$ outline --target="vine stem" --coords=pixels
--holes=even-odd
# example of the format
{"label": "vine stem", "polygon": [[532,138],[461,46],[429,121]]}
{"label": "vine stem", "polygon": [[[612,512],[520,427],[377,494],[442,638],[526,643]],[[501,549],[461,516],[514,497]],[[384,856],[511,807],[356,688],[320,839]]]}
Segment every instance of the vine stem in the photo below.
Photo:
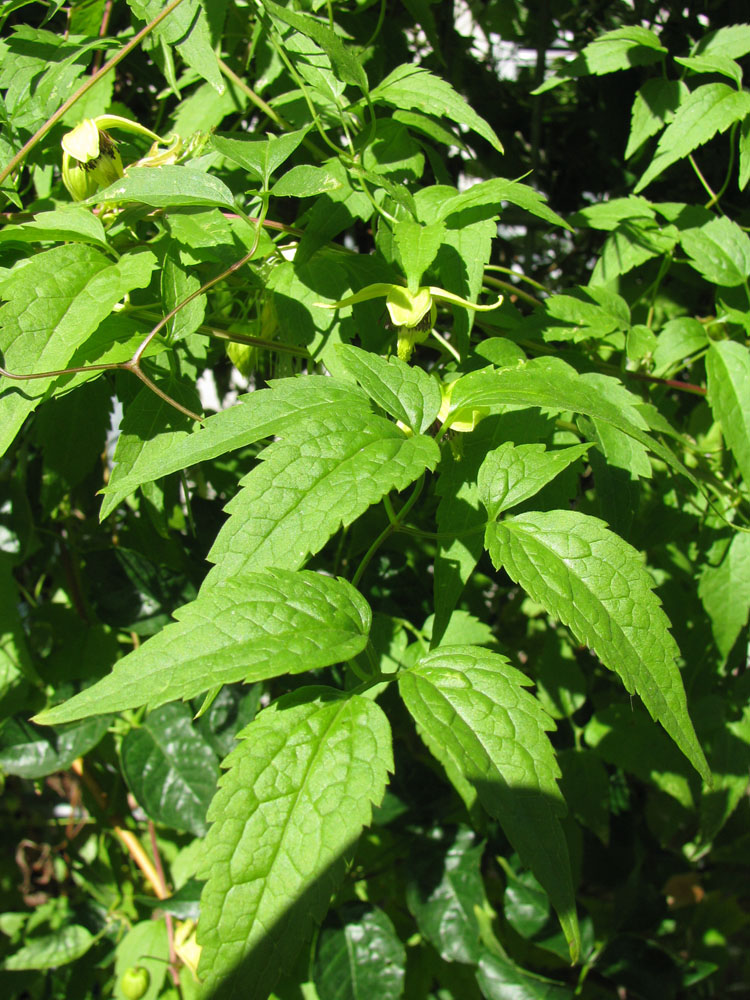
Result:
{"label": "vine stem", "polygon": [[[167,898],[169,894],[163,880],[159,878],[157,871],[137,837],[131,831],[124,829],[119,820],[110,816],[109,821],[115,835],[120,841],[144,875],[158,899],[162,900]],[[83,759],[78,757],[70,767],[84,782],[99,808],[106,814],[107,806],[104,794],[91,774],[85,769]]]}
{"label": "vine stem", "polygon": [[358,567],[351,582],[354,587],[358,586],[366,568],[380,546],[390,534],[395,532],[419,498],[425,483],[425,473],[423,473],[418,480],[412,493],[399,512],[392,516],[389,510],[389,522],[369,547]]}
{"label": "vine stem", "polygon": [[155,18],[139,32],[119,51],[94,74],[87,79],[58,109],[23,146],[0,173],[0,184],[4,181],[17,167],[36,144],[51,130],[70,108],[108,72],[118,64],[162,21],[184,0],[173,0],[170,4]]}
{"label": "vine stem", "polygon": [[180,302],[152,328],[136,349],[132,357],[126,362],[98,364],[30,374],[17,374],[0,367],[0,375],[18,381],[45,378],[50,378],[77,373],[118,369],[129,371],[141,380],[147,387],[168,404],[189,418],[199,423],[203,423],[204,419],[172,398],[154,383],[141,368],[141,360],[145,351],[155,337],[178,312],[196,298],[225,278],[239,269],[253,257],[257,249],[268,204],[267,199],[257,223],[253,244],[249,252],[224,271],[203,285]]}

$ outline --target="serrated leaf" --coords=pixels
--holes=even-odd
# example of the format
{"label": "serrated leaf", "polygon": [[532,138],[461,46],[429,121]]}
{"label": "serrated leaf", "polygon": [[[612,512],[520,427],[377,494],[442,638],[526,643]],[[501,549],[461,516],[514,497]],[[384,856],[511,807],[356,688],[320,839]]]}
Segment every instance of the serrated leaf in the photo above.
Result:
{"label": "serrated leaf", "polygon": [[607,238],[590,280],[590,287],[596,285],[609,285],[620,275],[626,273],[650,259],[670,253],[678,241],[679,233],[675,226],[659,224],[655,219],[626,219]]}
{"label": "serrated leaf", "polygon": [[349,345],[339,345],[337,351],[347,371],[353,375],[371,399],[389,414],[409,427],[415,434],[421,434],[431,426],[438,414],[442,400],[439,384],[436,380],[421,369],[407,364],[395,357],[386,360],[377,355]]}
{"label": "serrated leaf", "polygon": [[367,78],[361,62],[351,50],[344,46],[341,38],[324,23],[306,14],[280,5],[270,0],[262,0],[263,5],[269,13],[279,20],[316,42],[326,54],[342,80],[359,88],[366,95],[369,89]]}
{"label": "serrated leaf", "polygon": [[750,484],[750,354],[744,345],[730,341],[717,341],[711,343],[706,359],[707,385],[707,398],[716,419],[720,421],[724,437],[733,454],[745,483]]}
{"label": "serrated leaf", "polygon": [[572,463],[588,451],[590,444],[582,444],[555,451],[546,451],[544,444],[528,444],[516,446],[509,440],[487,455],[479,470],[477,482],[480,498],[486,509],[491,520],[496,519],[499,514],[533,496]]}
{"label": "serrated leaf", "polygon": [[[722,705],[721,722],[711,741],[711,763],[714,782],[712,789],[703,788],[700,803],[700,841],[705,844],[712,841],[747,793],[750,764],[750,706],[745,705],[737,711],[727,702]],[[739,717],[727,718],[728,712]]]}
{"label": "serrated leaf", "polygon": [[673,119],[678,107],[689,96],[689,89],[683,81],[654,78],[645,82],[637,93],[632,106],[630,131],[626,150],[624,155],[627,160],[642,146],[645,141],[658,132]]}
{"label": "serrated leaf", "polygon": [[661,43],[657,35],[649,29],[637,25],[633,25],[608,31],[583,48],[581,56],[589,73],[599,75],[629,69],[636,65],[648,65],[659,60],[668,51]]}
{"label": "serrated leaf", "polygon": [[725,287],[734,287],[745,283],[750,275],[750,237],[740,226],[725,216],[713,218],[701,226],[685,229],[680,232],[680,241],[684,250],[692,260],[693,266],[708,282]]}
{"label": "serrated leaf", "polygon": [[[178,6],[175,11],[155,28],[156,36],[166,45],[175,45],[185,62],[210,84],[219,95],[225,90],[222,74],[212,44],[207,15],[206,5],[199,0],[188,0]],[[128,0],[129,5],[138,18],[148,23],[163,11],[161,0]],[[216,8],[221,4],[214,4]]]}
{"label": "serrated leaf", "polygon": [[155,167],[130,167],[124,177],[113,184],[99,191],[86,204],[110,204],[141,203],[157,208],[176,206],[214,206],[234,210],[235,202],[232,192],[219,178],[190,167],[179,165],[164,165]]}
{"label": "serrated leaf", "polygon": [[533,682],[510,665],[506,658],[476,646],[443,647],[432,651],[399,677],[399,688],[406,705],[415,720],[422,739],[464,796],[468,787],[491,816],[498,820],[514,848],[546,889],[559,915],[574,962],[581,947],[567,849],[559,818],[566,810],[556,782],[559,773],[547,732],[555,726],[532,695],[522,689]]}
{"label": "serrated leaf", "polygon": [[707,142],[718,132],[724,132],[736,121],[740,121],[750,114],[750,94],[738,91],[722,83],[711,83],[699,87],[681,102],[673,120],[666,128],[659,141],[654,158],[634,189],[637,194],[672,164],[687,156],[699,146]]}
{"label": "serrated leaf", "polygon": [[502,178],[495,178],[472,186],[467,190],[445,201],[441,207],[441,217],[449,221],[450,217],[471,208],[473,221],[482,218],[493,218],[501,213],[500,203],[504,201],[518,206],[549,223],[571,230],[570,226],[547,206],[542,195],[527,185]]}
{"label": "serrated leaf", "polygon": [[200,973],[205,977],[205,988],[215,1000],[265,1000],[286,963],[297,955],[300,943],[327,910],[332,892],[344,874],[346,857],[385,791],[387,772],[393,769],[390,726],[382,710],[369,699],[320,687],[302,689],[277,701],[243,731],[240,746],[224,761],[228,770],[208,814],[213,824],[205,841],[200,876],[208,880],[202,895],[198,938],[202,946]]}
{"label": "serrated leaf", "polygon": [[239,491],[224,509],[230,514],[207,557],[216,564],[207,577],[208,586],[241,572],[275,566],[297,570],[311,554],[316,553],[339,528],[348,526],[370,506],[380,501],[390,490],[402,491],[428,469],[434,469],[440,456],[436,441],[423,435],[407,436],[394,423],[371,413],[341,408],[324,417],[312,416],[287,426],[282,440],[270,444],[262,454],[262,460],[241,482]]}
{"label": "serrated leaf", "polygon": [[211,137],[211,145],[223,155],[250,172],[254,179],[267,183],[272,174],[281,166],[300,144],[309,130],[310,126],[305,127],[279,136],[271,136],[263,140],[239,139],[232,136],[215,135]]}
{"label": "serrated leaf", "polygon": [[193,724],[191,711],[185,704],[173,703],[151,712],[139,727],[130,730],[122,741],[120,753],[124,776],[136,800],[152,820],[178,830],[189,831],[199,837],[206,833],[205,817],[208,807],[215,792],[219,773],[218,761],[213,750]]}
{"label": "serrated leaf", "polygon": [[750,611],[750,535],[744,532],[736,532],[722,553],[721,560],[716,564],[710,562],[705,565],[698,586],[698,593],[711,622],[712,631],[718,648],[723,658],[729,656],[742,628],[746,625]]}
{"label": "serrated leaf", "polygon": [[319,1000],[360,1000],[364,997],[376,997],[380,1000],[398,1000],[403,994],[406,965],[406,951],[391,921],[384,911],[376,907],[362,911],[362,906],[343,911],[340,916],[345,921],[343,927],[325,929],[320,936],[316,961],[315,986]]}
{"label": "serrated leaf", "polygon": [[191,432],[156,429],[154,436],[142,442],[142,446],[132,465],[116,464],[107,485],[102,491],[104,498],[100,518],[104,518],[125,498],[145,483],[245,446],[284,430],[287,426],[303,420],[303,415],[337,410],[343,405],[352,410],[370,411],[370,405],[365,395],[356,387],[332,378],[309,376],[303,379],[292,378],[275,381],[272,388],[257,391],[241,397],[237,405],[209,417],[201,428]]}
{"label": "serrated leaf", "polygon": [[[79,244],[70,244],[36,254],[5,277],[2,295],[7,300],[0,310],[0,349],[4,357],[3,368],[21,374],[64,369],[74,355],[127,292],[147,285],[157,260],[150,251],[124,255],[116,264],[92,247]],[[12,385],[17,389],[22,384],[22,391],[5,392],[0,401],[0,455],[5,452],[27,415],[35,409],[43,396],[59,383],[59,379],[40,379]],[[3,390],[9,387],[8,380],[2,380]]]}
{"label": "serrated leaf", "polygon": [[653,353],[654,375],[663,376],[676,365],[681,365],[691,355],[707,347],[709,342],[705,326],[692,317],[680,317],[666,322],[658,334],[656,346]]}
{"label": "serrated leaf", "polygon": [[480,929],[475,910],[484,908],[487,904],[480,868],[484,845],[478,842],[475,834],[469,827],[460,827],[453,836],[444,833],[439,837],[434,833],[415,852],[415,869],[406,891],[406,902],[417,923],[420,932],[433,946],[445,961],[475,964],[480,954]]}
{"label": "serrated leaf", "polygon": [[271,189],[271,195],[278,197],[309,197],[336,190],[342,186],[340,180],[327,169],[307,164],[303,164],[293,167],[281,176]]}
{"label": "serrated leaf", "polygon": [[622,222],[632,219],[653,219],[655,215],[654,208],[648,200],[640,196],[630,196],[623,198],[617,198],[603,201],[580,210],[570,220],[579,226],[582,222],[592,228],[608,231],[616,229]]}
{"label": "serrated leaf", "polygon": [[639,553],[597,519],[574,511],[560,511],[523,513],[487,527],[486,544],[495,568],[501,568],[533,598],[572,630],[576,637],[594,651],[605,666],[619,674],[628,692],[637,691],[653,719],[658,720],[700,774],[710,782],[710,771],[688,715],[686,697],[676,659],[680,652],[669,630],[669,622],[653,589],[653,584]]}
{"label": "serrated leaf", "polygon": [[215,686],[240,681],[249,682],[280,675],[322,668],[356,655],[365,648],[370,625],[370,611],[366,602],[349,583],[306,571],[296,573],[278,569],[262,573],[237,574],[220,585],[202,589],[197,598],[174,613],[177,620],[117,663],[112,673],[63,704],[40,713],[38,719],[46,724],[144,705],[154,708],[174,700],[191,698]]}
{"label": "serrated leaf", "polygon": [[559,412],[568,409],[609,423],[635,439],[696,485],[697,481],[668,448],[645,431],[646,423],[636,405],[640,401],[614,378],[593,373],[580,374],[560,359],[548,357],[535,359],[513,369],[474,372],[462,377],[454,385],[447,422],[470,420],[475,415],[489,414],[509,405],[541,406]]}
{"label": "serrated leaf", "polygon": [[419,66],[404,64],[393,70],[371,93],[371,101],[387,103],[399,109],[417,110],[441,118],[445,118],[466,126],[485,139],[499,152],[503,153],[503,146],[491,126],[473,110],[448,82]]}
{"label": "serrated leaf", "polygon": [[696,47],[696,54],[706,55],[707,54],[720,55],[726,58],[735,59],[739,58],[750,52],[750,24],[741,23],[722,27],[705,35],[698,43]]}

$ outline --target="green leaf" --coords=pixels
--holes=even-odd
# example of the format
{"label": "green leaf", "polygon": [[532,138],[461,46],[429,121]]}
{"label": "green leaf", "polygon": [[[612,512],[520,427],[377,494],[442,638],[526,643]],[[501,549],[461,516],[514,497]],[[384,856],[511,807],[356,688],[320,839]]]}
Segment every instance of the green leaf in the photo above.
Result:
{"label": "green leaf", "polygon": [[40,713],[38,718],[46,724],[144,705],[155,708],[177,698],[189,699],[215,686],[240,681],[249,682],[290,673],[295,674],[332,665],[356,655],[365,648],[370,625],[370,607],[349,583],[307,571],[296,573],[278,569],[262,573],[236,574],[222,584],[203,588],[196,599],[175,612],[176,621],[118,662],[112,673],[63,704]]}
{"label": "green leaf", "polygon": [[[2,285],[2,295],[7,300],[0,310],[0,348],[4,357],[4,367],[15,373],[22,374],[63,369],[104,319],[127,292],[147,285],[156,262],[155,255],[146,251],[125,255],[116,264],[93,248],[79,244],[68,244],[35,255],[7,275]],[[61,384],[60,379],[39,379],[13,385],[16,390],[22,384],[22,391],[6,392],[0,399],[0,455],[6,451],[27,415],[35,409],[44,395]],[[3,380],[3,388],[7,390],[9,383]]]}
{"label": "green leaf", "polygon": [[750,25],[745,23],[722,27],[705,35],[697,44],[695,52],[699,55],[705,55],[710,54],[732,59],[740,58],[750,52]]}
{"label": "green leaf", "polygon": [[718,341],[711,343],[706,359],[707,385],[707,398],[716,419],[720,421],[724,437],[736,461],[745,484],[750,484],[750,353],[743,345],[730,341]]}
{"label": "green leaf", "polygon": [[480,954],[480,929],[475,910],[485,908],[487,904],[481,872],[481,863],[484,848],[470,828],[462,826],[452,835],[444,833],[438,838],[437,831],[423,842],[415,853],[415,865],[406,893],[406,902],[417,923],[420,932],[432,945],[445,961],[475,964]]}
{"label": "green leaf", "polygon": [[109,249],[104,228],[99,218],[89,210],[80,205],[70,205],[53,211],[39,212],[30,221],[17,225],[7,225],[0,232],[0,242],[14,241],[35,243],[40,242],[77,242],[90,243],[105,249]]}
{"label": "green leaf", "polygon": [[[201,281],[196,274],[190,272],[181,261],[179,248],[176,242],[170,241],[167,246],[161,273],[161,293],[165,314],[170,312],[201,287]],[[204,320],[206,304],[206,295],[202,294],[193,299],[178,311],[164,329],[171,343],[185,338],[197,330]]]}
{"label": "green leaf", "polygon": [[632,219],[652,219],[656,216],[654,209],[648,200],[640,196],[631,195],[625,198],[615,198],[592,205],[578,211],[571,217],[571,221],[577,225],[584,224],[592,228],[608,231],[614,230],[624,221]]}
{"label": "green leaf", "polygon": [[590,829],[606,847],[609,842],[609,817],[610,783],[609,775],[601,758],[596,752],[589,749],[579,747],[558,751],[557,758],[562,774],[560,786],[570,813],[581,823]]}
{"label": "green leaf", "polygon": [[571,410],[609,423],[642,444],[674,469],[697,483],[692,475],[668,448],[645,431],[646,423],[636,406],[639,400],[614,378],[597,374],[580,374],[560,359],[548,357],[534,359],[517,368],[494,371],[485,370],[468,374],[454,384],[447,422],[471,420],[473,415],[483,415],[500,411],[509,405],[541,406],[557,411]]}
{"label": "green leaf", "polygon": [[740,191],[744,190],[750,180],[750,118],[746,118],[741,125],[739,135],[739,158],[738,181],[738,187]]}
{"label": "green leaf", "polygon": [[612,30],[600,36],[584,48],[581,55],[590,74],[601,75],[628,69],[637,65],[649,65],[657,61],[668,51],[661,43],[657,35],[652,31],[644,27],[633,25]]}
{"label": "green leaf", "polygon": [[366,95],[369,88],[367,78],[361,62],[354,53],[344,45],[340,37],[323,22],[309,15],[280,5],[270,0],[261,0],[265,9],[275,18],[316,42],[330,59],[342,81],[357,87]]}
{"label": "green leaf", "polygon": [[624,155],[627,160],[638,151],[646,140],[657,133],[667,124],[672,121],[679,106],[689,95],[689,89],[683,81],[654,78],[646,81],[637,93],[631,111],[631,124],[627,147]]}
{"label": "green leaf", "polygon": [[304,164],[293,167],[276,182],[271,189],[271,195],[278,197],[309,197],[336,190],[342,186],[340,180],[332,173],[323,167]]}
{"label": "green leaf", "polygon": [[661,224],[652,219],[628,219],[623,221],[607,239],[602,249],[601,255],[597,261],[590,282],[590,287],[594,285],[610,285],[620,274],[625,274],[650,259],[668,254],[672,251],[679,238],[679,233],[675,226]]}
{"label": "green leaf", "polygon": [[[212,86],[219,95],[224,92],[224,82],[212,42],[204,4],[197,0],[186,0],[155,28],[156,36],[165,43],[175,45],[180,54],[189,66]],[[129,5],[137,17],[148,23],[162,12],[163,6],[161,0],[128,0]]]}
{"label": "green leaf", "polygon": [[136,800],[151,820],[178,830],[187,830],[198,836],[205,834],[207,828],[205,818],[208,807],[215,792],[219,773],[218,761],[213,750],[194,725],[190,709],[182,703],[172,703],[149,713],[142,725],[129,731],[122,742],[120,753],[124,776]]}
{"label": "green leaf", "polygon": [[458,213],[471,209],[471,218],[475,221],[480,218],[493,218],[500,214],[500,202],[508,202],[518,206],[549,223],[572,231],[568,224],[545,204],[543,196],[532,188],[517,181],[513,181],[502,178],[495,178],[472,186],[465,191],[446,200],[441,207],[441,217],[450,222],[450,218]]}
{"label": "green leaf", "polygon": [[12,575],[10,557],[4,553],[0,557],[0,722],[9,712],[3,705],[3,700],[23,683],[23,678],[33,681],[38,681],[32,662],[18,608],[18,591]]}
{"label": "green leaf", "polygon": [[536,494],[566,468],[588,451],[590,444],[586,443],[555,451],[547,451],[543,444],[528,444],[516,446],[508,440],[498,448],[488,453],[479,470],[477,483],[481,500],[487,510],[490,520],[495,520],[501,512],[521,503]]}
{"label": "green leaf", "polygon": [[406,951],[390,919],[382,910],[375,907],[362,911],[362,906],[344,910],[340,918],[345,921],[341,928],[323,930],[320,936],[316,961],[315,986],[319,1000],[359,1000],[364,997],[376,997],[380,1000],[399,1000],[403,994],[406,965]]}
{"label": "green leaf", "polygon": [[[705,844],[711,842],[722,828],[747,793],[750,764],[750,706],[745,705],[738,710],[727,704],[722,706],[721,725],[712,737],[710,758],[714,782],[712,788],[703,788],[700,803],[700,841]],[[734,718],[727,718],[727,713],[738,716]]]}
{"label": "green leaf", "polygon": [[327,910],[332,893],[344,874],[346,858],[363,827],[371,821],[372,805],[381,803],[389,770],[393,769],[390,726],[382,710],[370,699],[318,687],[301,689],[276,701],[242,732],[240,746],[224,761],[228,770],[208,814],[213,824],[204,844],[200,876],[208,880],[202,896],[198,939],[202,947],[200,972],[213,999],[265,1000],[284,966],[297,955],[301,943]]}
{"label": "green leaf", "polygon": [[421,283],[422,276],[432,263],[439,250],[445,234],[445,227],[443,223],[434,223],[426,226],[408,219],[393,224],[393,237],[395,249],[410,291],[414,294]]}
{"label": "green leaf", "polygon": [[707,54],[688,57],[675,57],[675,62],[696,73],[715,74],[723,75],[733,80],[739,90],[742,85],[742,67],[734,60],[722,55],[709,53]]}
{"label": "green leaf", "polygon": [[500,859],[505,874],[506,884],[503,896],[503,913],[511,927],[524,938],[530,938],[543,928],[549,918],[550,908],[548,896],[530,871],[516,873],[507,862],[503,864],[504,859]]}
{"label": "green leaf", "polygon": [[504,957],[485,951],[479,963],[477,978],[485,1000],[573,1000],[574,993],[562,985],[526,972]]}
{"label": "green leaf", "polygon": [[679,317],[666,322],[658,334],[657,343],[653,353],[654,375],[664,376],[677,366],[681,367],[689,356],[708,347],[709,341],[705,326],[693,317]]}
{"label": "green leaf", "polygon": [[286,427],[281,441],[275,441],[262,452],[262,460],[241,482],[239,491],[224,509],[230,514],[207,557],[217,564],[206,577],[209,585],[243,572],[274,566],[296,569],[321,548],[335,532],[356,520],[368,508],[393,490],[402,491],[426,470],[436,467],[440,450],[433,439],[422,435],[408,436],[387,419],[359,410],[341,408],[324,417],[310,416]]}
{"label": "green leaf", "polygon": [[750,237],[740,226],[725,216],[713,218],[701,226],[685,229],[680,232],[680,241],[684,250],[692,260],[694,268],[710,283],[725,287],[732,287],[744,284],[750,273]]}
{"label": "green leaf", "polygon": [[69,924],[54,933],[30,939],[27,944],[14,953],[6,957],[0,966],[7,971],[40,970],[52,969],[74,962],[85,954],[94,943],[96,939],[86,927],[74,924]]}
{"label": "green leaf", "polygon": [[625,702],[611,705],[595,713],[585,727],[584,736],[589,747],[595,748],[602,760],[637,776],[643,781],[651,783],[672,797],[686,809],[692,809],[694,804],[690,783],[692,775],[683,757],[660,729],[654,727],[646,714],[640,709]]}
{"label": "green leaf", "polygon": [[416,434],[421,434],[429,428],[436,418],[442,402],[438,381],[419,368],[411,366],[394,357],[385,360],[377,355],[349,345],[339,345],[337,351],[347,371],[353,375],[371,399],[389,414],[409,427]]}
{"label": "green leaf", "polygon": [[250,172],[253,178],[266,184],[272,175],[298,147],[309,130],[310,126],[305,127],[279,136],[271,136],[263,140],[239,139],[230,136],[216,135],[211,137],[211,145],[223,155]]}
{"label": "green leaf", "polygon": [[219,178],[192,168],[180,165],[164,165],[156,167],[131,167],[123,177],[113,184],[97,192],[87,203],[100,204],[142,203],[155,208],[164,208],[172,206],[214,206],[234,210],[235,202],[232,192]]}
{"label": "green leaf", "polygon": [[700,774],[710,781],[710,771],[688,715],[685,693],[676,659],[680,652],[669,631],[669,625],[639,553],[597,519],[574,511],[561,511],[524,513],[487,526],[486,545],[496,569],[502,568],[540,604],[570,628],[578,640],[589,646],[607,668],[619,674],[628,692],[637,691],[652,716],[658,720]]}
{"label": "green leaf", "polygon": [[533,682],[509,664],[506,658],[476,646],[445,646],[432,651],[399,677],[399,689],[426,745],[445,768],[449,778],[464,796],[469,789],[491,816],[499,821],[508,839],[545,888],[559,916],[574,962],[581,949],[566,842],[558,819],[566,810],[556,782],[559,773],[547,732],[555,726],[533,697],[522,689]]}
{"label": "green leaf", "polygon": [[710,140],[717,132],[724,132],[736,121],[742,121],[750,112],[750,94],[738,91],[722,83],[710,83],[699,87],[680,103],[673,120],[666,128],[659,141],[654,158],[634,189],[636,193],[643,189],[672,164],[689,155],[694,149]]}
{"label": "green leaf", "polygon": [[411,64],[404,64],[393,70],[371,93],[372,103],[383,102],[402,110],[416,110],[466,126],[485,139],[499,152],[503,153],[503,146],[491,126],[473,110],[449,83],[425,69]]}
{"label": "green leaf", "polygon": [[287,426],[297,424],[303,416],[338,411],[342,405],[351,410],[370,411],[369,403],[365,395],[355,387],[335,379],[318,376],[310,376],[304,379],[292,378],[274,381],[272,389],[265,389],[242,396],[237,405],[208,418],[202,427],[193,431],[166,431],[155,424],[153,436],[148,435],[131,465],[115,464],[109,481],[102,491],[104,498],[100,518],[104,518],[126,497],[144,484],[171,473],[214,458],[283,431]]}
{"label": "green leaf", "polygon": [[698,593],[711,622],[712,631],[719,651],[724,659],[729,655],[742,629],[747,623],[750,606],[750,534],[737,532],[732,537],[728,545],[722,544],[721,560],[716,563],[710,561],[705,565],[698,584]]}
{"label": "green leaf", "polygon": [[108,729],[111,719],[107,717],[101,717],[73,726],[65,727],[55,733],[41,733],[32,725],[24,721],[12,720],[7,722],[0,732],[0,771],[33,780],[39,779],[59,771],[66,771],[76,758],[83,756],[99,743]]}

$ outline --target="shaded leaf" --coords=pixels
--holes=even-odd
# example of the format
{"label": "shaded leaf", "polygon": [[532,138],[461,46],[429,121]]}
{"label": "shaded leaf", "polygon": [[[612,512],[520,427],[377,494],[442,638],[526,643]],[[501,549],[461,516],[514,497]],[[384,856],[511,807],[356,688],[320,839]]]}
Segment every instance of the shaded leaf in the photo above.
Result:
{"label": "shaded leaf", "polygon": [[225,760],[226,771],[208,815],[213,824],[206,838],[199,876],[208,880],[202,895],[199,939],[202,949],[200,972],[213,999],[265,1000],[284,966],[298,954],[300,942],[327,911],[332,891],[344,874],[346,857],[385,791],[387,772],[393,768],[390,727],[382,710],[370,699],[318,687],[301,689],[276,701],[242,732],[240,746]]}

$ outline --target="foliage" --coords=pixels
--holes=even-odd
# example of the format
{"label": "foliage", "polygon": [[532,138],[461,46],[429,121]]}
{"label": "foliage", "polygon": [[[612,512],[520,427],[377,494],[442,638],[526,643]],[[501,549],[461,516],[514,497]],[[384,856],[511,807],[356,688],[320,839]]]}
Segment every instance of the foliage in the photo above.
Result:
{"label": "foliage", "polygon": [[[0,230],[0,766],[6,782],[0,956],[10,997],[475,998],[673,998],[747,991],[748,615],[750,608],[750,240],[742,197],[750,179],[750,95],[743,87],[750,28],[718,12],[671,14],[658,5],[439,3],[99,0],[62,6],[9,0],[2,6],[0,188],[7,203]],[[516,80],[498,80],[500,43],[515,45]],[[567,38],[576,52],[545,76],[545,60]],[[573,185],[567,163],[587,159]]]}

